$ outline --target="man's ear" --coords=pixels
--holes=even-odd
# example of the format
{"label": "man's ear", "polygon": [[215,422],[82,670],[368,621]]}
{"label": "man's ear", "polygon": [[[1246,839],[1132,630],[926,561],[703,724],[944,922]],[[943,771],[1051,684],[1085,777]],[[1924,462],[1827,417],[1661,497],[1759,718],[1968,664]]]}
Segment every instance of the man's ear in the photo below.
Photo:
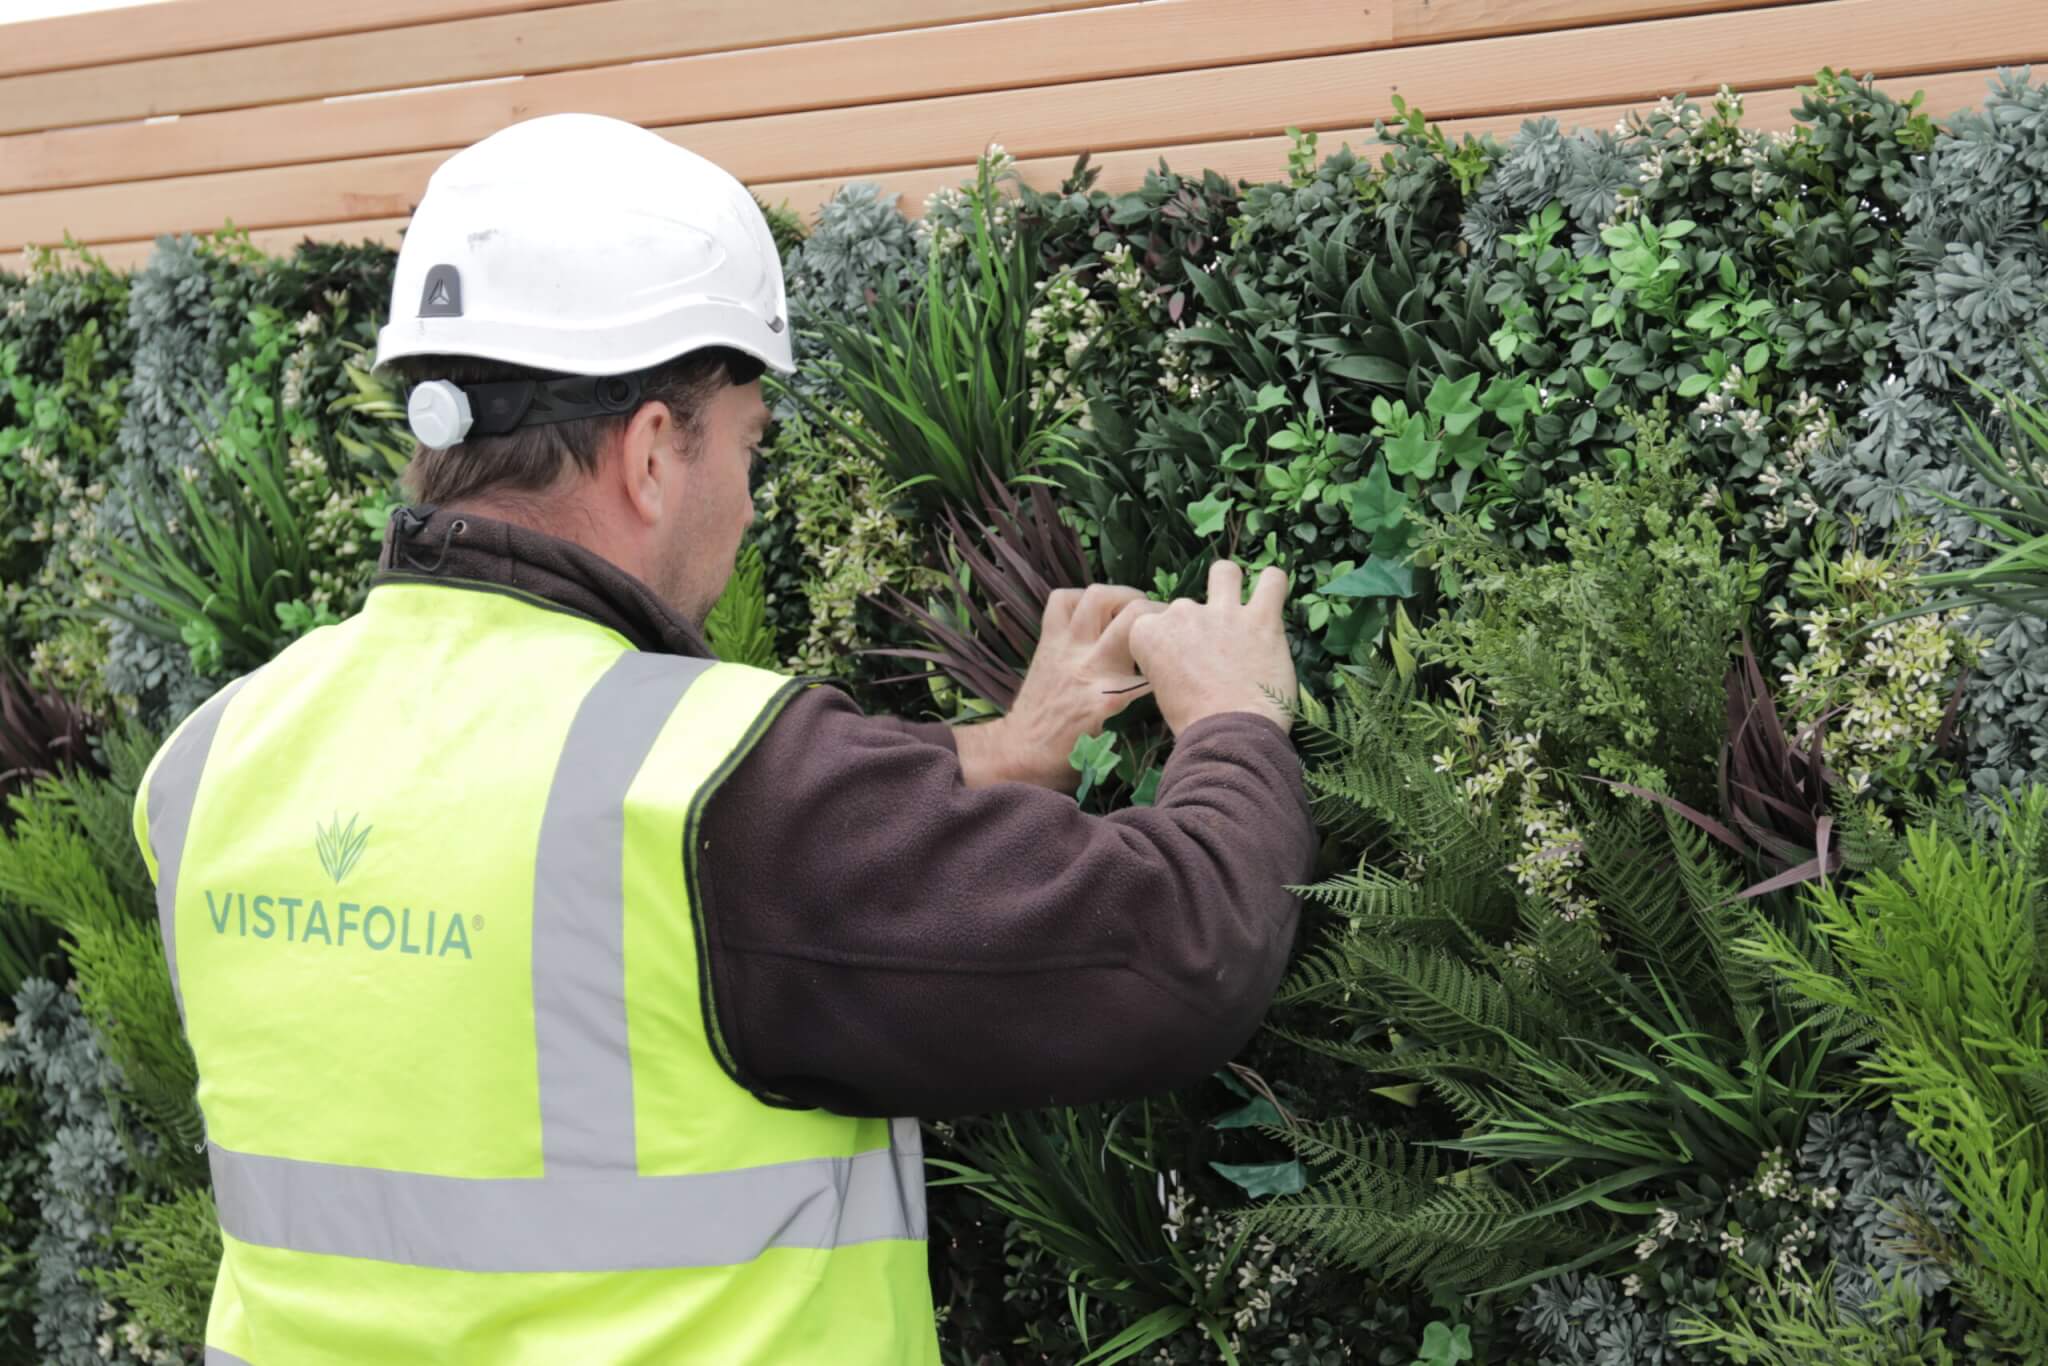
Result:
{"label": "man's ear", "polygon": [[651,526],[659,521],[668,504],[663,494],[668,482],[683,476],[683,464],[672,457],[678,433],[668,405],[652,401],[641,404],[620,434],[618,448],[619,474],[628,505],[643,522]]}

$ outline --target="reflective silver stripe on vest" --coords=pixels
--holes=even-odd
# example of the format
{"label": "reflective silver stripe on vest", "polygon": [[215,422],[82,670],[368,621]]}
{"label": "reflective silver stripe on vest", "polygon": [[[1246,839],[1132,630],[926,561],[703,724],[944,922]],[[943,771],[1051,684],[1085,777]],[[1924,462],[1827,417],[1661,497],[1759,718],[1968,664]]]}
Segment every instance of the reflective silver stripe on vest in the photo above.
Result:
{"label": "reflective silver stripe on vest", "polygon": [[251,1363],[221,1349],[207,1345],[204,1351],[203,1366],[251,1366]]}
{"label": "reflective silver stripe on vest", "polygon": [[160,931],[177,1007],[183,1020],[182,992],[176,964],[175,910],[179,872],[199,783],[225,708],[246,681],[246,677],[235,679],[200,708],[180,730],[158,764],[150,782],[147,799],[149,841],[158,865],[157,897]]}
{"label": "reflective silver stripe on vest", "polygon": [[[877,1240],[923,1240],[927,1235],[921,1135],[915,1119],[891,1120],[889,1147],[861,1154],[682,1176],[638,1175],[624,985],[624,806],[626,793],[675,707],[714,661],[633,653],[621,656],[578,705],[544,809],[535,868],[533,958],[544,1176],[530,1179],[462,1178],[271,1157],[208,1146],[222,1230],[242,1242],[288,1250],[474,1272],[595,1272],[742,1264],[773,1248],[824,1249]],[[203,768],[224,706],[240,680],[193,719],[160,764],[150,791],[151,840],[160,864],[159,907],[170,955],[177,868]],[[207,1363],[247,1366],[208,1347]]]}
{"label": "reflective silver stripe on vest", "polygon": [[637,1160],[624,976],[624,806],[627,792],[679,701],[715,661],[631,652],[621,655],[585,696],[569,729],[542,817],[535,870],[532,940],[534,1011],[538,1058],[543,1167],[550,1177],[633,1172]]}
{"label": "reflective silver stripe on vest", "polygon": [[827,1249],[876,1240],[924,1237],[920,1159],[890,1149],[705,1174],[589,1178],[473,1179],[324,1164],[234,1152],[214,1146],[209,1153],[222,1228],[240,1241],[297,1251],[467,1272],[602,1272],[744,1264],[773,1248]]}

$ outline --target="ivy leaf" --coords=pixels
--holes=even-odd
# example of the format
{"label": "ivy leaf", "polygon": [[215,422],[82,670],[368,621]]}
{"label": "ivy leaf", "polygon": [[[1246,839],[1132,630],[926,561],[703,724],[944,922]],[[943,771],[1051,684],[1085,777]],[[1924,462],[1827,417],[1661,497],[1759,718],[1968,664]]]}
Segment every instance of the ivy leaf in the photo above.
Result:
{"label": "ivy leaf", "polygon": [[1272,1103],[1264,1097],[1256,1097],[1243,1106],[1210,1121],[1210,1127],[1218,1129],[1249,1128],[1267,1125],[1278,1127],[1283,1124],[1282,1117]]}
{"label": "ivy leaf", "polygon": [[1069,757],[1070,766],[1082,774],[1075,799],[1077,803],[1085,800],[1094,786],[1114,775],[1118,765],[1116,736],[1109,731],[1097,736],[1082,735],[1076,740]]}
{"label": "ivy leaf", "polygon": [[1364,480],[1359,481],[1352,486],[1348,509],[1354,527],[1365,532],[1390,529],[1400,523],[1406,514],[1408,500],[1406,494],[1395,487],[1389,477],[1386,461],[1378,461]]}
{"label": "ivy leaf", "polygon": [[1190,505],[1186,510],[1196,535],[1205,537],[1215,535],[1222,530],[1227,515],[1234,507],[1235,499],[1213,495]]}
{"label": "ivy leaf", "polygon": [[1445,1321],[1434,1321],[1425,1328],[1420,1354],[1413,1366],[1454,1366],[1473,1359],[1469,1325],[1459,1324],[1454,1328]]}
{"label": "ivy leaf", "polygon": [[1388,465],[1394,474],[1414,475],[1427,480],[1436,473],[1440,445],[1429,437],[1422,422],[1411,420],[1399,435],[1388,442],[1385,449]]}
{"label": "ivy leaf", "polygon": [[1435,380],[1426,400],[1426,410],[1440,418],[1446,434],[1460,434],[1471,428],[1484,411],[1472,401],[1481,377],[1476,371],[1462,380],[1452,381],[1441,375]]}
{"label": "ivy leaf", "polygon": [[1253,406],[1254,412],[1266,412],[1275,408],[1288,406],[1289,398],[1286,388],[1277,384],[1267,384],[1260,388]]}
{"label": "ivy leaf", "polygon": [[1376,557],[1320,587],[1316,591],[1325,597],[1409,597],[1414,593],[1413,570],[1409,566]]}
{"label": "ivy leaf", "polygon": [[1442,444],[1442,454],[1444,459],[1454,464],[1462,471],[1468,471],[1483,463],[1488,453],[1488,442],[1474,431],[1455,435],[1447,434]]}
{"label": "ivy leaf", "polygon": [[1283,1163],[1257,1164],[1231,1164],[1212,1162],[1211,1168],[1254,1197],[1298,1193],[1306,1187],[1305,1172],[1298,1159]]}

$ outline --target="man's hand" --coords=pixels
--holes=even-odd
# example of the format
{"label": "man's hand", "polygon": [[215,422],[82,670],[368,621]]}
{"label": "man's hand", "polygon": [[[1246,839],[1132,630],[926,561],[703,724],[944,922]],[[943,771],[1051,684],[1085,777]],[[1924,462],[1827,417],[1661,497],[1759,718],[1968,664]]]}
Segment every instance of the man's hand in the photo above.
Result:
{"label": "man's hand", "polygon": [[1135,620],[1128,633],[1128,647],[1137,666],[1152,683],[1163,717],[1177,736],[1205,717],[1241,710],[1270,718],[1285,731],[1292,728],[1291,710],[1297,695],[1297,681],[1283,625],[1283,611],[1289,584],[1287,575],[1276,567],[1263,570],[1248,605],[1242,603],[1243,573],[1235,563],[1224,559],[1211,566],[1207,604],[1178,599],[1163,612]]}
{"label": "man's hand", "polygon": [[1130,638],[1134,623],[1166,610],[1166,605],[1147,601],[1137,589],[1099,585],[1083,590],[1059,590],[1050,595],[1041,624],[1039,640],[1019,694],[1007,715],[998,721],[956,730],[955,737],[967,786],[978,787],[1001,781],[1024,781],[1062,791],[1075,791],[1080,776],[1068,762],[1076,739],[1099,734],[1106,723],[1148,689],[1132,660]]}

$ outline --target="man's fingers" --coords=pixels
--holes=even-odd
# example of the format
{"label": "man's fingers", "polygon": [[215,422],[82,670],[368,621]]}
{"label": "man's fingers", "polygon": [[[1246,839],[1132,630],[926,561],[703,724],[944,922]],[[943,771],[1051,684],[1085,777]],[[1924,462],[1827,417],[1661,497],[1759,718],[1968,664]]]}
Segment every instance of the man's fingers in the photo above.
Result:
{"label": "man's fingers", "polygon": [[1064,633],[1069,629],[1082,597],[1081,591],[1073,589],[1054,590],[1049,596],[1040,623],[1040,636],[1041,640]]}
{"label": "man's fingers", "polygon": [[1125,604],[1102,632],[1097,647],[1097,658],[1105,663],[1107,667],[1118,670],[1135,669],[1130,642],[1132,630],[1141,620],[1165,611],[1168,604],[1146,600],[1141,597]]}
{"label": "man's fingers", "polygon": [[1262,616],[1272,616],[1277,618],[1288,596],[1290,585],[1289,575],[1277,567],[1268,567],[1260,573],[1249,604],[1252,611]]}
{"label": "man's fingers", "polygon": [[1099,635],[1118,613],[1134,602],[1144,600],[1139,588],[1099,584],[1088,587],[1082,594],[1071,618],[1071,631],[1084,640]]}
{"label": "man's fingers", "polygon": [[1212,607],[1226,602],[1233,607],[1242,605],[1243,572],[1233,560],[1219,559],[1212,566],[1209,574],[1207,603]]}

